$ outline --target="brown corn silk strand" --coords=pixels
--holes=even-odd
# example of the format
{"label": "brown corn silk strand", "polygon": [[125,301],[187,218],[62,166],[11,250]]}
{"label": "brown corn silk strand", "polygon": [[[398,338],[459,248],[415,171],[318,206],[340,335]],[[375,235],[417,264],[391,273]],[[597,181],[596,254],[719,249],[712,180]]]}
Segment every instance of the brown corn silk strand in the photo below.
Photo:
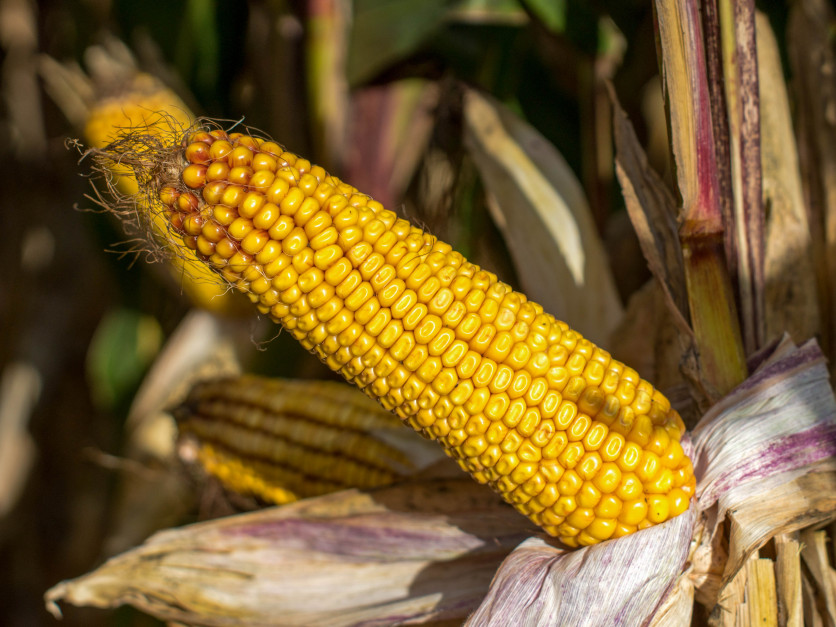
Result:
{"label": "brown corn silk strand", "polygon": [[[692,465],[679,443],[685,426],[666,398],[632,369],[619,362],[490,273],[320,167],[253,133],[228,133],[204,121],[154,161],[137,160],[137,178],[148,187],[170,227],[170,246],[192,251],[327,364],[426,437],[437,441],[477,482],[486,483],[548,533],[570,546],[589,545],[660,523],[687,510],[695,485]],[[116,154],[106,148],[99,157],[129,163],[125,138]]]}

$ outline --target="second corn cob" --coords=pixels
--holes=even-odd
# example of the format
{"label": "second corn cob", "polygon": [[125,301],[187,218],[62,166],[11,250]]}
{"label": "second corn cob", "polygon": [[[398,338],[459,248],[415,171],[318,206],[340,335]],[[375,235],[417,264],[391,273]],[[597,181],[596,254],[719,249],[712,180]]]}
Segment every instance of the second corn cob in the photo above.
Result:
{"label": "second corn cob", "polygon": [[364,489],[388,485],[444,458],[436,448],[418,438],[400,439],[403,428],[398,418],[354,389],[337,382],[271,379],[244,374],[239,377],[204,380],[193,387],[187,399],[173,411],[182,438],[195,444],[197,458],[206,471],[233,491],[279,504],[352,487]]}
{"label": "second corn cob", "polygon": [[117,153],[99,152],[101,159],[134,163],[140,183],[157,192],[172,232],[171,245],[193,251],[325,362],[424,435],[439,442],[478,482],[487,483],[547,532],[571,546],[592,544],[660,523],[687,510],[695,487],[693,468],[680,443],[684,425],[665,397],[630,369],[486,271],[337,178],[265,138],[208,128],[191,129],[181,142],[155,156],[123,154],[129,143],[120,142]]}

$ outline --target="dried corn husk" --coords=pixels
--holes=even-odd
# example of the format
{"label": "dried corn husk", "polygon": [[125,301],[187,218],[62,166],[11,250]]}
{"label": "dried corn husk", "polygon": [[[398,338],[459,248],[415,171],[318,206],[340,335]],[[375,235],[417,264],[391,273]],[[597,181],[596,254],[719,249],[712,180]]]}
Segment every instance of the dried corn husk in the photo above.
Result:
{"label": "dried corn husk", "polygon": [[472,626],[521,624],[526,625],[640,625],[650,621],[687,561],[691,534],[696,516],[696,507],[692,506],[687,512],[665,523],[611,542],[605,542],[576,552],[554,548],[539,538],[532,538],[521,545],[506,560],[492,583],[490,592],[478,610],[470,618],[467,624]]}
{"label": "dried corn husk", "polygon": [[104,608],[129,603],[164,620],[174,620],[196,625],[321,625],[388,624],[463,617],[482,600],[494,570],[509,551],[533,532],[529,522],[489,491],[466,479],[403,485],[370,493],[351,490],[287,505],[159,533],[141,547],[111,560],[90,575],[57,585],[46,595],[50,610],[58,614],[57,600]]}
{"label": "dried corn husk", "polygon": [[[699,425],[693,435],[700,494],[687,513],[666,523],[620,539],[568,552],[536,536],[523,518],[500,504],[490,492],[466,480],[413,483],[364,493],[352,490],[158,534],[143,546],[115,558],[87,576],[60,584],[47,593],[48,606],[56,613],[58,601],[109,608],[127,602],[160,618],[198,625],[331,625],[415,623],[447,618],[463,618],[484,599],[467,624],[688,625],[694,596],[710,608],[730,584],[746,560],[772,537],[833,518],[836,511],[836,407],[822,356],[814,341],[797,348],[787,338],[762,360],[754,375],[725,398]],[[746,566],[753,585],[771,581],[762,564]],[[803,592],[811,599],[819,592],[808,579]],[[730,519],[731,539],[725,535],[724,519]],[[821,561],[821,550],[805,559]],[[757,614],[764,605],[746,609]]]}

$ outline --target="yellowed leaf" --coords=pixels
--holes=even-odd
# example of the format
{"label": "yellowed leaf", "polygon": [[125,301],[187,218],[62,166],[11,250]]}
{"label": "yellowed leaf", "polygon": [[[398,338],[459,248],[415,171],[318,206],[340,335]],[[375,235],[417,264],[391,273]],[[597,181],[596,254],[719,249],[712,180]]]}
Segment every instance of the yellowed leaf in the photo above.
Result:
{"label": "yellowed leaf", "polygon": [[490,204],[492,215],[506,239],[525,292],[551,313],[565,320],[580,332],[594,341],[604,342],[620,318],[622,309],[609,268],[606,255],[580,184],[559,152],[534,129],[510,111],[474,91],[465,95],[465,126],[466,142],[487,189],[496,201]]}

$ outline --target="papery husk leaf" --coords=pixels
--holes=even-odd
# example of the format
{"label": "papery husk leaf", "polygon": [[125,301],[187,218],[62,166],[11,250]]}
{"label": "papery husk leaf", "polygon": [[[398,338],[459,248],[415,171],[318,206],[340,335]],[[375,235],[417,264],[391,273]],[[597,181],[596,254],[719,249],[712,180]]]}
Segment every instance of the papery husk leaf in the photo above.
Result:
{"label": "papery husk leaf", "polygon": [[757,13],[758,63],[761,111],[760,115],[763,200],[765,209],[765,257],[764,264],[765,338],[770,341],[786,332],[798,342],[814,336],[821,328],[817,290],[816,275],[811,248],[810,226],[805,205],[791,113],[778,46],[767,17],[762,13]]}
{"label": "papery husk leaf", "polygon": [[662,605],[655,613],[649,627],[687,627],[691,625],[694,606],[694,586],[691,580],[685,575],[680,575],[673,590],[665,598]]}
{"label": "papery husk leaf", "polygon": [[[706,525],[701,544],[712,544],[712,550],[700,555],[697,576],[698,598],[710,607],[750,556],[777,533],[787,533],[833,517],[836,511],[836,407],[823,356],[814,340],[796,348],[787,338],[751,377],[709,411],[693,432],[695,454],[693,458],[698,479],[697,494]],[[730,522],[728,558],[719,560],[710,556],[714,549],[724,550],[716,541],[725,518]],[[718,562],[723,563],[722,576],[718,571]]]}
{"label": "papery husk leaf", "polygon": [[[836,456],[836,402],[829,384],[824,358],[815,341],[809,341],[788,355],[766,363],[752,376],[706,413],[692,433],[696,452],[694,463],[699,479],[697,493],[702,509],[707,509],[720,499],[722,513],[738,500],[758,491],[753,481],[762,483],[778,474],[790,473],[803,474],[799,467]],[[761,423],[759,428],[750,427],[753,420]],[[716,418],[722,413],[724,419]]]}
{"label": "papery husk leaf", "polygon": [[156,534],[142,546],[114,558],[88,575],[58,584],[45,595],[50,610],[58,613],[57,601],[111,608],[127,603],[163,620],[205,626],[260,625],[338,626],[359,624],[405,624],[433,619],[462,618],[482,600],[494,570],[511,550],[534,531],[529,522],[484,488],[465,478],[403,485],[368,493],[350,490],[271,509],[228,517]]}
{"label": "papery husk leaf", "polygon": [[555,547],[540,538],[531,538],[518,547],[503,563],[491,584],[491,589],[477,611],[465,623],[472,627],[519,625],[533,626],[562,625],[585,626],[646,625],[677,585],[677,580],[688,557],[691,536],[697,514],[696,506],[692,506],[687,512],[664,523],[618,539],[572,551]]}
{"label": "papery husk leaf", "polygon": [[465,141],[486,188],[496,201],[489,204],[494,219],[508,244],[523,289],[531,299],[542,304],[545,310],[565,320],[571,320],[578,331],[593,341],[604,342],[621,317],[622,309],[603,247],[582,188],[571,169],[556,149],[532,127],[503,106],[474,91],[465,93]]}
{"label": "papery husk leaf", "polygon": [[787,533],[832,519],[836,510],[836,473],[832,470],[836,465],[832,459],[825,462],[820,462],[805,470],[809,473],[770,489],[767,485],[749,498],[740,502],[728,514],[731,524],[729,539],[729,557],[726,567],[726,573],[733,573],[739,569],[753,551],[763,545],[778,533]]}

